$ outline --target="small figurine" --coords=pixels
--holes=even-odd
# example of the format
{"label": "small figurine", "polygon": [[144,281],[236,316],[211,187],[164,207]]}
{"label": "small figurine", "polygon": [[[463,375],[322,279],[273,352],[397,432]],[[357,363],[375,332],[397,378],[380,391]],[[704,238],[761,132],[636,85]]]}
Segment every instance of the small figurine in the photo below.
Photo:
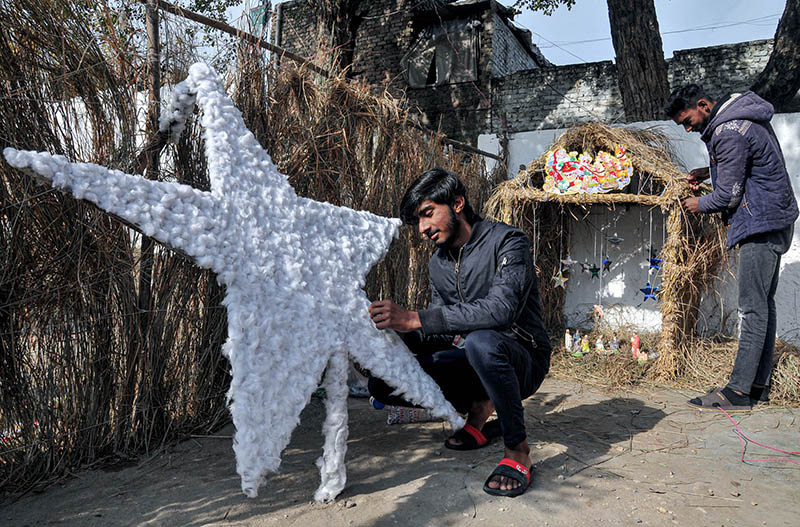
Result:
{"label": "small figurine", "polygon": [[614,333],[609,345],[610,348],[610,352],[614,354],[618,354],[620,353],[619,342],[616,331]]}
{"label": "small figurine", "polygon": [[[575,357],[583,357],[584,353],[582,343],[588,338],[584,335],[579,342],[574,342],[573,344],[571,356]],[[576,335],[578,334],[576,331]]]}
{"label": "small figurine", "polygon": [[582,338],[581,345],[581,352],[584,353],[589,353],[590,351],[590,347],[589,342],[588,335],[584,335]]}
{"label": "small figurine", "polygon": [[573,336],[572,351],[575,356],[581,356],[581,335],[577,328]]}
{"label": "small figurine", "polygon": [[640,341],[638,334],[634,333],[631,339],[631,350],[633,358],[638,360],[639,357]]}
{"label": "small figurine", "polygon": [[568,327],[565,331],[564,340],[565,348],[568,352],[571,349],[572,345],[572,336]]}
{"label": "small figurine", "polygon": [[606,353],[604,342],[601,336],[598,336],[595,343],[595,351],[599,353],[604,354]]}

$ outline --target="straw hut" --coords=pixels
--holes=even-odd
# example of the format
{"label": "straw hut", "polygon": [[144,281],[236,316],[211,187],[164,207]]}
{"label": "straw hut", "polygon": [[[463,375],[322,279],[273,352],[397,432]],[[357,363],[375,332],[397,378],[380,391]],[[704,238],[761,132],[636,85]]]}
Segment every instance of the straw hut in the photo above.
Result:
{"label": "straw hut", "polygon": [[682,208],[680,200],[691,195],[684,173],[673,160],[669,143],[663,135],[651,129],[614,128],[596,123],[587,123],[569,129],[554,142],[550,150],[562,148],[568,151],[585,152],[594,157],[601,151],[613,153],[618,145],[624,146],[633,170],[630,184],[621,190],[605,193],[558,194],[543,191],[547,153],[534,161],[516,177],[499,185],[486,205],[485,212],[487,216],[522,228],[534,242],[532,247],[540,276],[540,284],[548,326],[552,328],[563,327],[564,288],[559,288],[549,278],[570,249],[560,242],[569,224],[565,219],[570,216],[579,220],[593,206],[604,206],[614,213],[621,205],[634,205],[660,209],[665,218],[665,237],[660,256],[664,263],[661,273],[661,285],[658,296],[661,318],[661,337],[655,346],[660,356],[655,369],[658,378],[673,379],[681,375],[697,324],[701,293],[715,275],[724,257],[724,226],[716,215],[691,215]]}

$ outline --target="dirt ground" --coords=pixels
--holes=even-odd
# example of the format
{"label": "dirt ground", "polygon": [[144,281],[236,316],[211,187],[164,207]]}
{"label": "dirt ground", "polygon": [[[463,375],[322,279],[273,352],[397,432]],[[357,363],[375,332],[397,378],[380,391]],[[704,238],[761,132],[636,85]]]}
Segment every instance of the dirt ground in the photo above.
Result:
{"label": "dirt ground", "polygon": [[[483,482],[502,453],[502,441],[476,451],[456,452],[441,447],[448,432],[441,422],[387,426],[385,412],[373,409],[366,399],[350,399],[350,434],[347,457],[348,483],[335,503],[314,503],[311,499],[320,479],[314,462],[321,453],[323,402],[313,398],[284,456],[280,473],[270,478],[255,500],[242,495],[231,446],[232,426],[211,437],[193,438],[168,448],[128,469],[84,472],[40,494],[26,496],[0,511],[0,524],[17,526],[52,525],[111,526],[146,525],[181,526],[364,525],[408,527],[421,525],[542,526],[609,525],[754,526],[797,526],[800,509],[800,466],[772,461],[741,463],[741,445],[732,423],[720,412],[699,412],[683,404],[691,394],[668,391],[606,392],[571,382],[547,380],[537,394],[525,402],[527,427],[536,465],[533,485],[524,496],[515,499],[491,497],[482,491]],[[756,441],[787,450],[799,450],[800,410],[769,408],[734,417],[744,432]],[[746,458],[786,457],[752,444],[747,447]]]}

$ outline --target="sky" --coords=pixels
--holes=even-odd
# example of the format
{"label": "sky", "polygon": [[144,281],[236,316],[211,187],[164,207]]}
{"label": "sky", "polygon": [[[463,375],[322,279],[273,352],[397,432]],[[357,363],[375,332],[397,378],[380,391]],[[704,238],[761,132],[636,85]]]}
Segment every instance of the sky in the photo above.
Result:
{"label": "sky", "polygon": [[[672,57],[673,51],[753,40],[773,38],[781,15],[785,6],[785,0],[656,0],[655,5],[666,59]],[[515,22],[533,32],[533,40],[548,60],[557,65],[613,60],[615,56],[611,39],[606,0],[577,0],[576,5],[570,10],[560,6],[552,16],[526,11],[515,17]],[[511,2],[500,2],[507,5]]]}
{"label": "sky", "polygon": [[[785,0],[656,0],[655,3],[665,56],[669,58],[677,50],[762,39],[773,38],[779,20],[785,6]],[[613,60],[615,56],[610,34],[606,0],[578,0],[571,10],[561,7],[549,16],[527,10],[515,17],[515,22],[533,32],[533,39],[548,60],[556,65]],[[242,7],[230,9],[228,18],[231,22],[242,12]],[[259,0],[249,0],[241,4],[258,5]],[[503,5],[511,6],[514,0],[499,0]],[[282,2],[273,0],[273,5]]]}

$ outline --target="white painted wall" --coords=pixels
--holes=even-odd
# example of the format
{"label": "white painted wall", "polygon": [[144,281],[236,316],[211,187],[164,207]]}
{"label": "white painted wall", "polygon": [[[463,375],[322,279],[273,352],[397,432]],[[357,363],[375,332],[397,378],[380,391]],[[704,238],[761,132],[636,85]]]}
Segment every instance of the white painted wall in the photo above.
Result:
{"label": "white painted wall", "polygon": [[[570,219],[571,238],[565,240],[573,260],[595,262],[601,267],[601,258],[607,255],[612,262],[610,271],[600,279],[591,279],[589,273],[581,273],[579,265],[574,266],[566,285],[565,316],[569,326],[587,327],[591,325],[592,306],[602,301],[607,321],[618,326],[629,325],[644,330],[657,330],[661,324],[658,306],[651,300],[643,301],[643,294],[639,289],[645,286],[649,278],[654,286],[661,284],[658,272],[648,273],[648,248],[651,238],[652,223],[652,244],[657,250],[663,243],[663,219],[659,211],[654,211],[651,218],[647,208],[632,206],[610,210],[605,207],[593,207],[587,217],[577,221]],[[727,265],[703,297],[698,330],[703,334],[723,333],[734,334],[738,320],[736,313],[737,305],[736,252],[731,251]],[[778,315],[778,337],[800,345],[800,225],[796,225],[793,245],[782,260],[779,290],[776,296]],[[679,160],[685,169],[707,166],[707,153],[698,133],[687,133],[669,120],[631,124],[636,127],[654,127],[665,133],[672,141]],[[800,113],[775,115],[772,123],[781,144],[796,196],[800,202]],[[565,130],[560,129],[517,133],[511,136],[509,145],[510,173],[517,174],[520,165],[526,165],[549,149],[549,145]],[[477,147],[492,152],[499,152],[499,143],[496,135],[481,135]],[[625,240],[615,246],[601,240],[616,234]],[[551,278],[543,275],[540,280]]]}

